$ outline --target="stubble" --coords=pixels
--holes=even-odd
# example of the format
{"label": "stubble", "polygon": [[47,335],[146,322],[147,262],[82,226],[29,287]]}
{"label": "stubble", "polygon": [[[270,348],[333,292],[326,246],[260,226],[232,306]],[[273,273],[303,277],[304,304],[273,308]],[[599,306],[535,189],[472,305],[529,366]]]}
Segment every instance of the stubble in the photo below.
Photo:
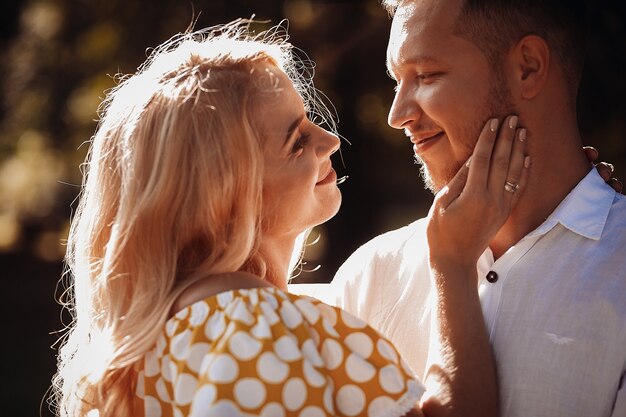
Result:
{"label": "stubble", "polygon": [[427,165],[415,154],[415,161],[420,167],[420,173],[426,189],[430,190],[433,194],[437,193],[451,181],[459,170],[471,155],[477,142],[479,136],[485,124],[490,118],[497,117],[501,122],[506,115],[514,113],[514,107],[511,92],[507,85],[503,70],[500,66],[499,68],[494,68],[490,76],[490,83],[491,87],[485,104],[483,110],[476,119],[461,130],[462,142],[464,146],[464,152],[460,159],[453,161],[441,171],[441,175],[436,178],[431,175]]}

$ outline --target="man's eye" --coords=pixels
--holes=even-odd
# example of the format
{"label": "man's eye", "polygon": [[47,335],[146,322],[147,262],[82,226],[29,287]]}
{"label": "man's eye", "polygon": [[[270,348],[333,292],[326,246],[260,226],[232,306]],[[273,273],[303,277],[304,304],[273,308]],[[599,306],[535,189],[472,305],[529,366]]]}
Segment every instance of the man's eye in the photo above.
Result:
{"label": "man's eye", "polygon": [[418,73],[417,78],[422,81],[428,81],[433,79],[442,74],[438,72],[431,72],[429,73]]}

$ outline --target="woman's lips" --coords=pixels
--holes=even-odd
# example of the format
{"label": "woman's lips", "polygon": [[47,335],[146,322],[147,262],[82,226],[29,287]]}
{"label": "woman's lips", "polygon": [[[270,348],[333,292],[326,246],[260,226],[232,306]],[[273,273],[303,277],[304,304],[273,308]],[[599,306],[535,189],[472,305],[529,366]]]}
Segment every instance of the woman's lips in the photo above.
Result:
{"label": "woman's lips", "polygon": [[329,171],[324,178],[322,178],[318,183],[317,181],[316,185],[324,185],[330,183],[335,183],[337,179],[336,174],[336,173],[332,167],[331,167]]}

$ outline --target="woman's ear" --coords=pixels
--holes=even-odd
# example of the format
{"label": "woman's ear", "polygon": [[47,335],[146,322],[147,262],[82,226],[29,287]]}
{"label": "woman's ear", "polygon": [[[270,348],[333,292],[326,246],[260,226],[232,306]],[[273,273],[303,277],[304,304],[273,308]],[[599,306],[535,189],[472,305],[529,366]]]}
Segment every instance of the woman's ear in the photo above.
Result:
{"label": "woman's ear", "polygon": [[509,55],[514,71],[515,82],[518,84],[518,88],[523,99],[532,99],[543,89],[548,79],[549,68],[550,64],[550,49],[546,41],[542,38],[536,35],[527,35],[520,40],[511,50]]}

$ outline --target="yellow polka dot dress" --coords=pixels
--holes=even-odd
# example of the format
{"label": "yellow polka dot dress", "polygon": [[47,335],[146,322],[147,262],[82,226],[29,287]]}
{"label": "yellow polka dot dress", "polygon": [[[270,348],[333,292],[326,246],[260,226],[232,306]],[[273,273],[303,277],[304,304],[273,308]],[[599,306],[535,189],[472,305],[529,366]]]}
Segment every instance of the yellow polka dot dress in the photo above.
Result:
{"label": "yellow polka dot dress", "polygon": [[303,417],[343,416],[389,417],[402,416],[417,403],[424,391],[423,385],[418,381],[390,343],[362,321],[337,308],[332,307],[310,297],[294,295],[275,288],[266,287],[227,291],[195,303],[179,312],[168,321],[154,348],[147,352],[140,366],[137,384],[137,414],[149,417],[219,417],[250,416],[277,417],[295,416]]}

